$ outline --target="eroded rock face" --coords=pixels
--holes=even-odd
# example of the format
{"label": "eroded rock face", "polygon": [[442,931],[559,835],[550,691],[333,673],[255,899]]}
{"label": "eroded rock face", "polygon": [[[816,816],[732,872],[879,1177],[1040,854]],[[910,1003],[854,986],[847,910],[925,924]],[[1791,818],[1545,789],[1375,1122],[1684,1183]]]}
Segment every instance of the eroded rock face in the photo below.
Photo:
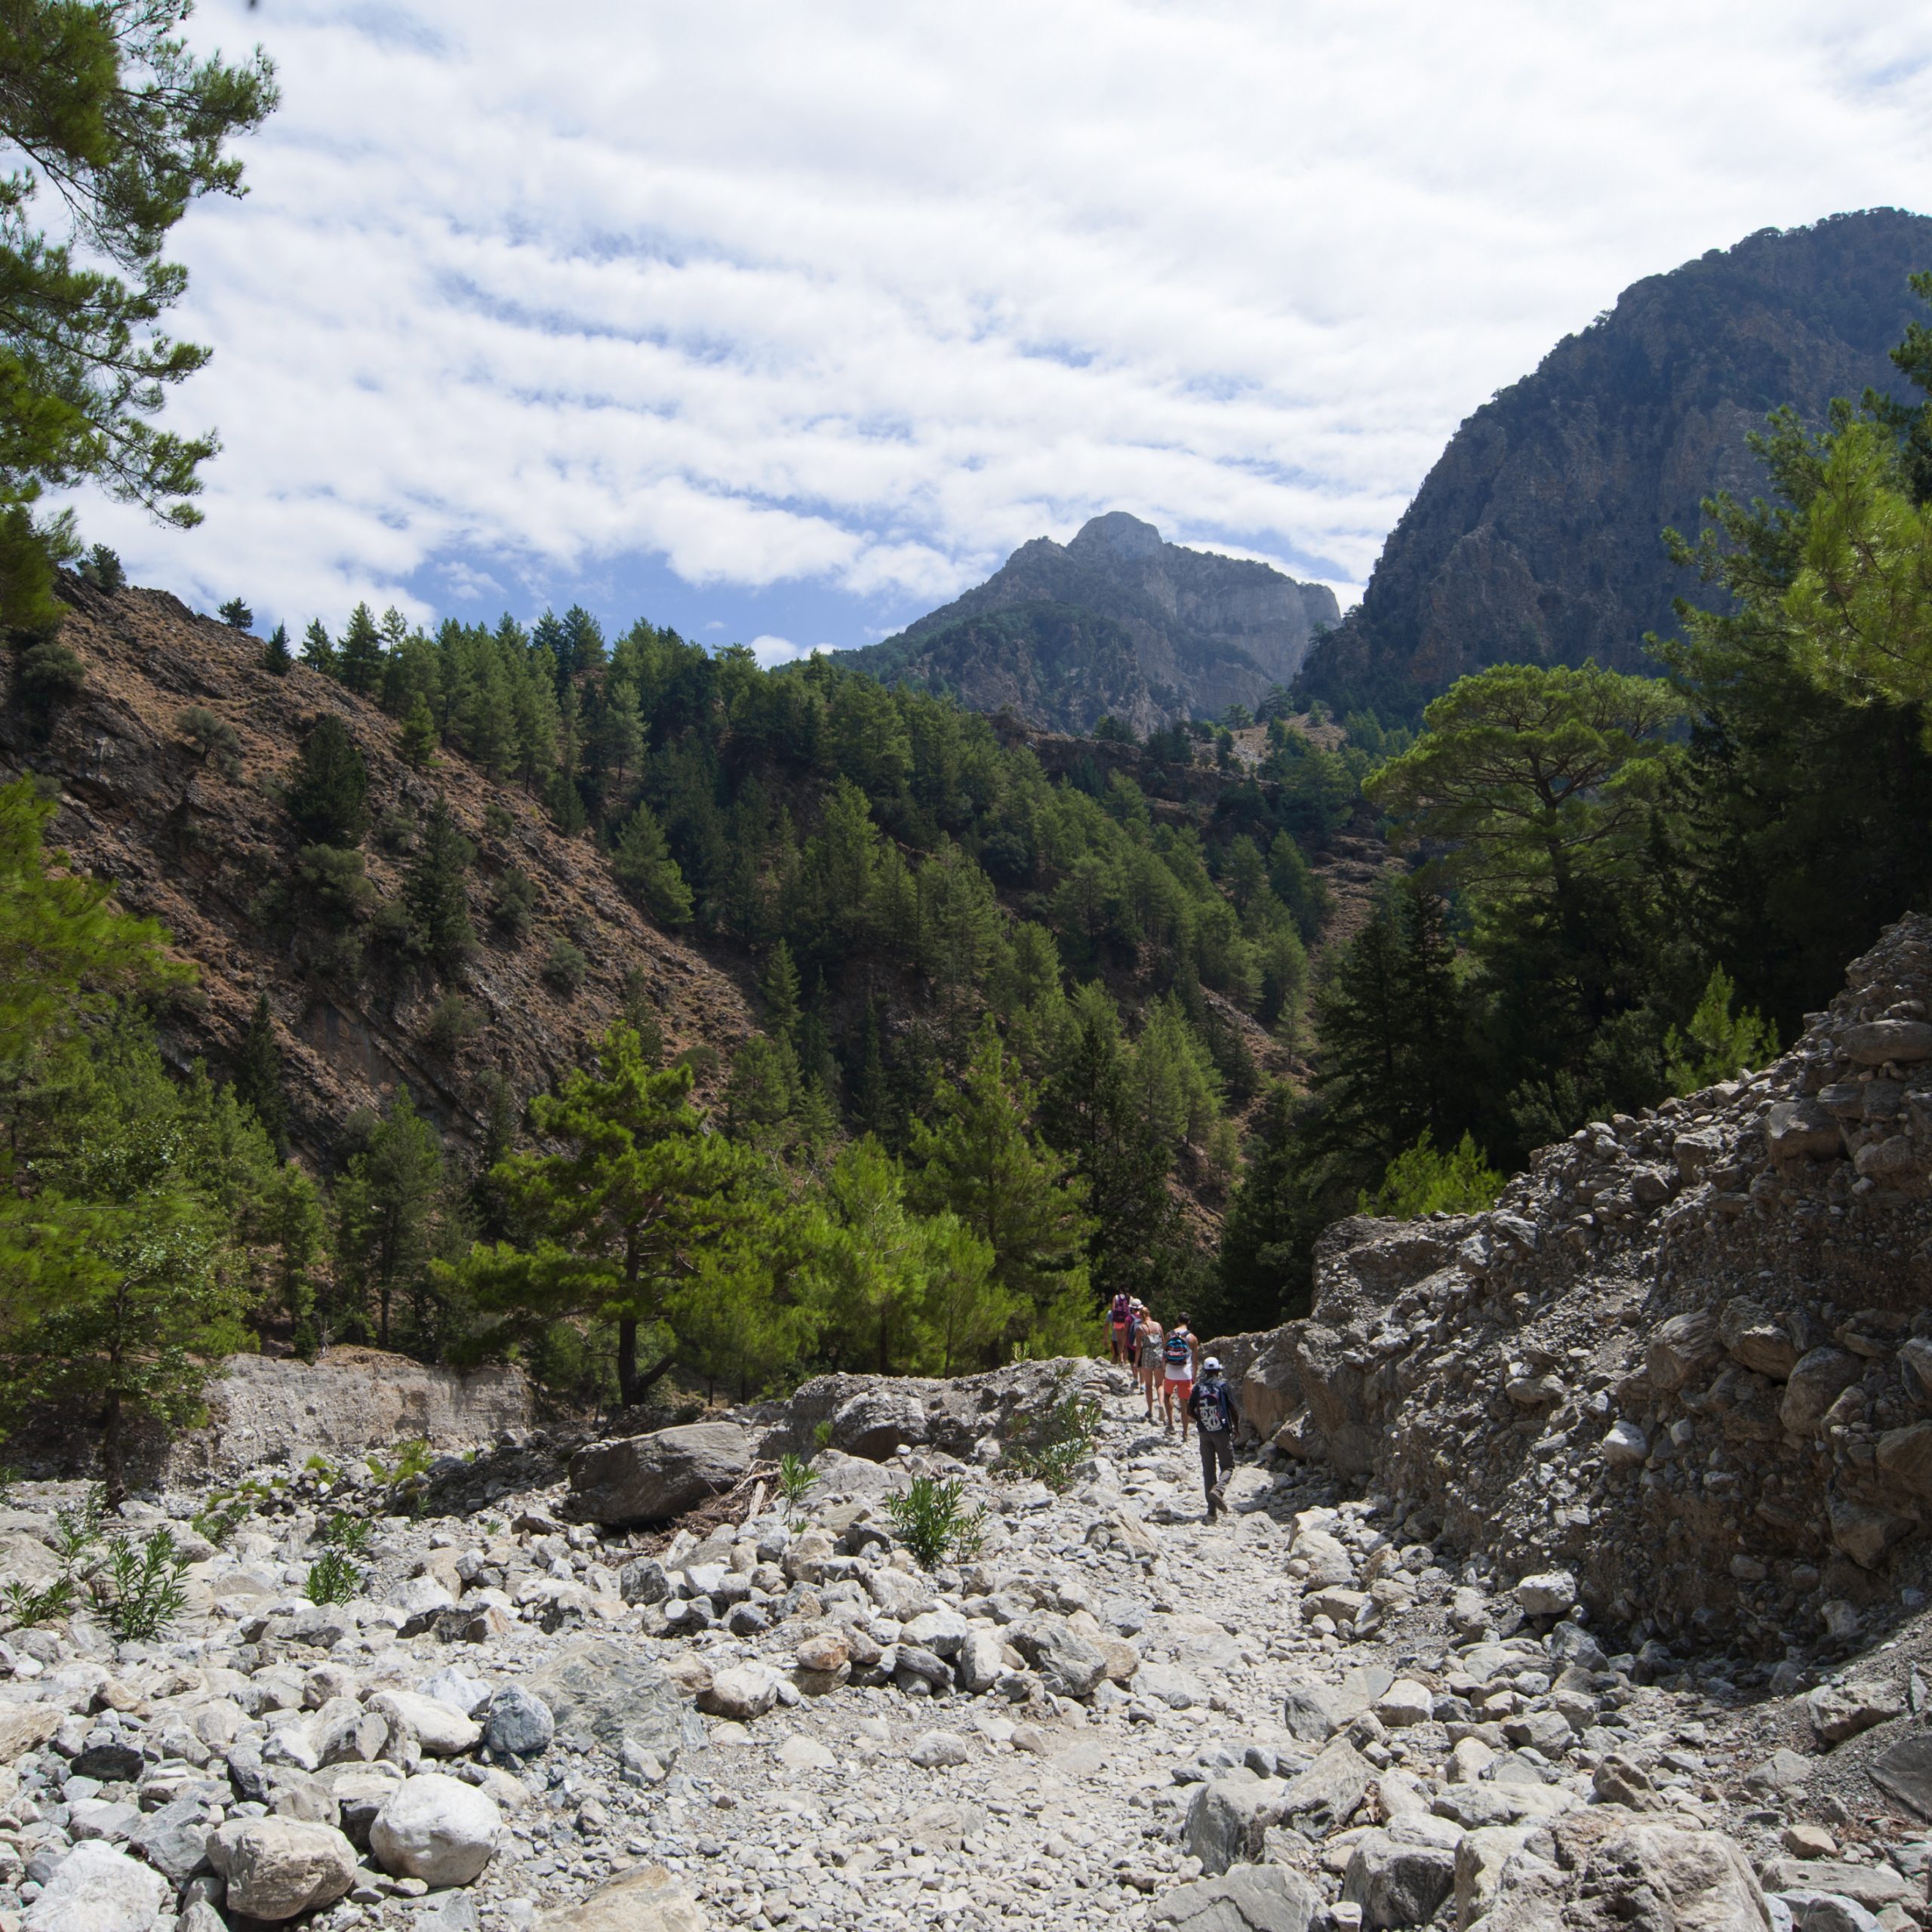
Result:
{"label": "eroded rock face", "polygon": [[1847,971],[1847,989],[1774,1066],[1642,1115],[1592,1123],[1537,1156],[1490,1214],[1406,1224],[1355,1219],[1331,1228],[1317,1251],[1315,1300],[1308,1319],[1229,1343],[1246,1366],[1291,1361],[1294,1407],[1275,1430],[1278,1447],[1385,1490],[1425,1535],[1432,1526],[1501,1558],[1507,1580],[1568,1571],[1586,1613],[1645,1637],[1689,1633],[1777,1654],[1795,1632],[1932,1580],[1932,918],[1903,918]]}

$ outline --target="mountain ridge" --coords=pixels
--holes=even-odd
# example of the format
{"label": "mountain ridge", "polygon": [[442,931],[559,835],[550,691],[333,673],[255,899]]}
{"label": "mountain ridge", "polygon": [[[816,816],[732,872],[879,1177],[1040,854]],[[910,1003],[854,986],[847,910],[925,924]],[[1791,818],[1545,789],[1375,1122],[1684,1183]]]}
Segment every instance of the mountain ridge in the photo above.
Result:
{"label": "mountain ridge", "polygon": [[1324,586],[1300,583],[1264,563],[1168,543],[1153,525],[1118,510],[1093,518],[1064,546],[1043,536],[1020,546],[993,577],[880,643],[847,654],[856,666],[891,684],[908,681],[952,693],[970,709],[1006,713],[1038,729],[1083,731],[1109,715],[1143,734],[1189,715],[1217,715],[1237,703],[1252,708],[1272,687],[1294,676],[1317,635],[1341,617],[1333,593]]}
{"label": "mountain ridge", "polygon": [[1697,594],[1695,572],[1669,563],[1659,534],[1667,525],[1694,535],[1703,498],[1723,489],[1748,500],[1767,485],[1747,441],[1773,409],[1789,403],[1815,424],[1834,396],[1905,387],[1887,353],[1921,310],[1906,284],[1909,272],[1932,265],[1932,219],[1894,208],[1835,215],[1804,229],[1767,230],[1630,285],[1597,322],[1557,343],[1534,371],[1472,412],[1456,431],[1386,541],[1360,604],[1310,651],[1299,688],[1342,709],[1365,703],[1407,710],[1489,662],[1603,663],[1621,671],[1654,671],[1642,638],[1673,632],[1672,597]]}

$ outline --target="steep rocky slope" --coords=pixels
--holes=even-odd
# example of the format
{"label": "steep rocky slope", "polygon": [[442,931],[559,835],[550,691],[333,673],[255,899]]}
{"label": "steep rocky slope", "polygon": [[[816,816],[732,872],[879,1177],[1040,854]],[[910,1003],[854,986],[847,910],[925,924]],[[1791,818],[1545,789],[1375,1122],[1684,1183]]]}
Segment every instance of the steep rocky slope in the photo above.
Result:
{"label": "steep rocky slope", "polygon": [[884,642],[851,654],[854,663],[891,682],[909,680],[951,691],[973,710],[1003,712],[1038,728],[1084,732],[1109,712],[1144,734],[1181,717],[1219,715],[1236,702],[1254,706],[1273,685],[1286,683],[1300,667],[1314,637],[1340,618],[1334,594],[1322,586],[1300,583],[1266,565],[1167,543],[1153,527],[1121,512],[1092,518],[1064,547],[1044,537],[1024,544],[991,579]]}
{"label": "steep rocky slope", "polygon": [[[198,989],[165,1015],[163,1044],[180,1062],[200,1055],[219,1074],[232,1063],[259,992],[267,991],[275,1017],[297,1144],[325,1149],[355,1109],[380,1105],[400,1081],[446,1130],[463,1139],[477,1133],[485,1102],[478,1076],[498,1070],[524,1095],[546,1084],[618,1011],[627,973],[640,974],[672,1051],[707,1044],[726,1054],[749,1024],[739,987],[699,954],[651,927],[625,899],[592,844],[558,835],[534,801],[448,752],[434,771],[414,771],[396,754],[394,721],[318,673],[299,664],[278,679],[262,669],[260,642],[190,612],[167,594],[131,589],[109,596],[70,578],[64,589],[73,607],[60,635],[85,667],[86,685],[45,724],[16,700],[12,656],[0,658],[0,779],[32,771],[59,786],[60,808],[51,833],[77,867],[115,881],[121,902],[163,921],[200,972]],[[403,829],[391,841],[373,832],[367,841],[368,873],[383,900],[395,898],[407,858],[406,827],[440,793],[478,854],[469,888],[479,949],[455,983],[481,1019],[481,1030],[454,1055],[436,1051],[426,1029],[441,989],[424,971],[369,971],[356,986],[307,976],[254,909],[264,888],[288,876],[297,843],[275,790],[315,720],[326,712],[344,719],[368,763],[371,814]],[[492,929],[485,908],[492,882],[513,864],[531,876],[540,896],[534,925],[519,943]],[[232,772],[198,753],[177,722],[198,706],[234,728],[241,748]],[[586,957],[588,973],[574,992],[553,988],[543,974],[553,942],[567,937]],[[490,807],[508,816],[506,829],[485,823]]]}
{"label": "steep rocky slope", "polygon": [[1669,566],[1658,539],[1666,525],[1694,534],[1701,498],[1724,488],[1747,500],[1765,485],[1745,441],[1771,409],[1789,402],[1817,422],[1832,397],[1903,387],[1886,353],[1921,310],[1906,287],[1907,275],[1932,265],[1932,219],[1884,208],[1834,217],[1806,229],[1765,232],[1629,288],[1604,317],[1556,346],[1534,373],[1502,391],[1465,420],[1388,540],[1360,605],[1312,651],[1303,678],[1307,689],[1334,702],[1417,703],[1489,662],[1601,662],[1623,670],[1647,670],[1642,635],[1672,629],[1671,598],[1695,589],[1694,574]]}
{"label": "steep rocky slope", "polygon": [[1820,1640],[1843,1644],[1924,1604],[1932,1558],[1932,919],[1909,916],[1849,970],[1847,989],[1774,1066],[1644,1115],[1595,1123],[1539,1155],[1491,1214],[1410,1224],[1343,1222],[1322,1243],[1311,1317],[1238,1345],[1253,1420],[1281,1444],[1386,1491],[1413,1528],[1488,1551],[1507,1580],[1558,1563],[1573,1567],[1592,1614],[1675,1646],[1726,1644],[1770,1659]]}

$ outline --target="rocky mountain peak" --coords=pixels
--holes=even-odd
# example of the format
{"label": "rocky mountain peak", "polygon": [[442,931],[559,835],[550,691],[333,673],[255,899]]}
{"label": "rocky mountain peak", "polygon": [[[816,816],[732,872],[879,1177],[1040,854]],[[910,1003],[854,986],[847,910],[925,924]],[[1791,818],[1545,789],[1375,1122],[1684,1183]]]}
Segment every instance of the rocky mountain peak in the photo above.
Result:
{"label": "rocky mountain peak", "polygon": [[1038,729],[1081,732],[1109,714],[1145,732],[1187,716],[1217,716],[1236,703],[1251,707],[1298,672],[1315,638],[1340,618],[1334,595],[1324,586],[1298,582],[1266,564],[1169,543],[1154,525],[1123,511],[1091,518],[1066,545],[1043,537],[1020,546],[994,577],[881,644],[853,654],[860,666],[892,682],[909,681],[952,693],[971,709],[1005,712]]}

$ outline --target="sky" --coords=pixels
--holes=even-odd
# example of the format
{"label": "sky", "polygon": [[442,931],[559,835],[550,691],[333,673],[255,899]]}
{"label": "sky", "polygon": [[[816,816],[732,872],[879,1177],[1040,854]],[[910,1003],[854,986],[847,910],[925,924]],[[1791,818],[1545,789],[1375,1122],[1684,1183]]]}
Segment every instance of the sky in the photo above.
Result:
{"label": "sky", "polygon": [[1354,601],[1394,522],[1461,420],[1639,278],[1758,231],[1875,205],[1932,208],[1932,14],[1858,0],[1566,7],[1477,0],[1468,5],[975,0],[972,7],[730,0],[392,5],[365,0],[202,0],[189,29],[199,48],[264,46],[278,65],[282,106],[244,147],[250,193],[195,207],[176,236],[190,286],[173,321],[214,358],[170,403],[170,423],[220,435],[195,531],[166,531],[95,495],[77,498],[84,537],[117,547],[131,575],[208,610],[238,594],[269,623],[340,623],[358,598],[429,622],[583,605],[615,628],[641,614],[706,643],[750,642],[765,660],[872,641],[988,576],[1019,543],[1121,508],[1183,543],[1263,558]]}

